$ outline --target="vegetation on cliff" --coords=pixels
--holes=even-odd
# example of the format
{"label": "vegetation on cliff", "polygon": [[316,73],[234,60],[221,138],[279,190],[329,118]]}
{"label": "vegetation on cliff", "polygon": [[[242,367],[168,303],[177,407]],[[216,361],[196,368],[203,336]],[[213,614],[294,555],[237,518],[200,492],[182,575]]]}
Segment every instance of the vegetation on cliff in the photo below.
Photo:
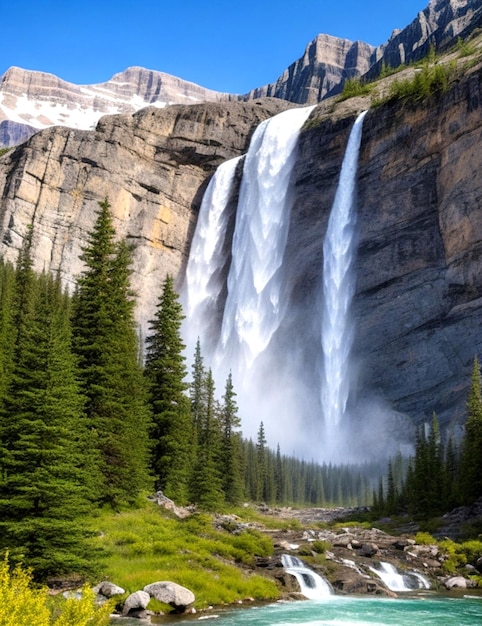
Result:
{"label": "vegetation on cliff", "polygon": [[27,562],[39,581],[76,572],[93,576],[98,560],[84,519],[106,504],[116,511],[135,504],[139,492],[161,489],[179,504],[194,503],[201,509],[214,510],[236,505],[243,500],[264,500],[269,503],[333,504],[366,504],[370,496],[370,481],[361,468],[321,466],[282,455],[267,448],[262,424],[257,442],[243,440],[232,378],[228,376],[221,401],[217,399],[212,374],[204,364],[199,344],[194,359],[191,384],[187,386],[180,327],[183,315],[171,277],[165,281],[155,318],[151,323],[145,367],[140,363],[140,348],[133,317],[134,298],[129,285],[131,250],[115,237],[108,200],[100,203],[97,219],[83,252],[85,266],[73,298],[63,292],[59,278],[33,272],[30,251],[34,231],[30,230],[16,268],[2,261],[0,269],[0,529],[0,550],[9,550],[11,563]]}
{"label": "vegetation on cliff", "polygon": [[[1,524],[0,547],[13,564],[24,563],[32,567],[36,581],[71,575],[92,576],[101,561],[111,576],[130,590],[151,582],[161,574],[191,588],[198,594],[200,604],[232,602],[242,597],[274,598],[278,592],[275,584],[239,571],[239,565],[249,566],[255,557],[269,556],[273,543],[251,527],[234,534],[227,528],[213,528],[212,518],[197,514],[181,521],[162,516],[150,506],[139,506],[139,495],[155,486],[182,504],[190,503],[200,510],[229,510],[244,499],[272,504],[333,505],[368,504],[372,496],[372,481],[379,468],[321,465],[288,457],[267,448],[264,426],[261,422],[256,442],[243,439],[232,378],[228,376],[221,401],[216,399],[213,377],[202,356],[199,342],[195,352],[191,383],[187,385],[180,328],[183,315],[171,278],[166,278],[147,342],[147,358],[143,368],[133,317],[133,297],[129,283],[131,252],[123,241],[117,242],[108,203],[104,201],[84,252],[85,269],[73,298],[63,292],[58,277],[33,273],[29,247],[34,233],[30,231],[16,269],[3,261],[0,268],[0,496]],[[435,417],[430,431],[419,431],[414,460],[392,462],[387,481],[374,496],[374,514],[392,515],[401,511],[424,517],[437,515],[442,508],[480,497],[480,468],[474,460],[482,457],[480,372],[476,360],[468,406],[468,436],[460,449],[452,442],[442,445]],[[463,492],[456,490],[464,467]]]}

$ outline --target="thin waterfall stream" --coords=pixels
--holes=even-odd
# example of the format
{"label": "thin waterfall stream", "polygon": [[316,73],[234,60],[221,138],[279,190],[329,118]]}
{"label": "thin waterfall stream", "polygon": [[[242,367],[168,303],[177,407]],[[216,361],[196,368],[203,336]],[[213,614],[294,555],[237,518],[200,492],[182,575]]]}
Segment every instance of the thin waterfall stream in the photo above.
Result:
{"label": "thin waterfall stream", "polygon": [[323,374],[321,388],[321,403],[327,444],[334,449],[344,444],[338,440],[339,428],[345,414],[350,391],[350,357],[354,334],[354,325],[350,315],[350,310],[355,288],[355,275],[353,267],[356,250],[356,179],[363,121],[367,111],[363,111],[357,118],[351,131],[343,161],[338,185],[328,224],[323,246],[323,303],[321,339],[323,355]]}

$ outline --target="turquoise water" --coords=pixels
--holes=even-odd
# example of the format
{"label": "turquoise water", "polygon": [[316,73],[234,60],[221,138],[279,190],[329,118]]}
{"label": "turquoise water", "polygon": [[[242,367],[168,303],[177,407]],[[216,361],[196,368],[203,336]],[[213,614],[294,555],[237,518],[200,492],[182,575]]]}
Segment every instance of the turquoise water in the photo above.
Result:
{"label": "turquoise water", "polygon": [[178,617],[168,623],[184,624],[203,623],[224,626],[393,626],[482,626],[482,597],[444,598],[434,598],[418,597],[395,599],[331,597],[326,600],[278,603],[265,606],[197,614],[189,618]]}

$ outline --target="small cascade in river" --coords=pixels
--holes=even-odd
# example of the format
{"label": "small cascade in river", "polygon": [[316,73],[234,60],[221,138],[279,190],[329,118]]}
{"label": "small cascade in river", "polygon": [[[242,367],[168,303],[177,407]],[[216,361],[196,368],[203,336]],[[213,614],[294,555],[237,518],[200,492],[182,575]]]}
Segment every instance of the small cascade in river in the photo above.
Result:
{"label": "small cascade in river", "polygon": [[301,593],[307,598],[312,600],[325,598],[332,595],[331,587],[325,579],[305,565],[300,559],[294,556],[285,554],[281,556],[282,563],[286,572],[296,577],[300,587]]}
{"label": "small cascade in river", "polygon": [[350,389],[350,355],[354,333],[353,323],[350,318],[350,308],[355,289],[355,278],[353,270],[353,263],[356,251],[356,209],[355,194],[358,159],[362,133],[362,125],[366,111],[358,116],[351,131],[344,157],[338,185],[328,224],[323,246],[323,306],[321,339],[323,355],[323,376],[321,388],[321,401],[325,430],[326,444],[325,448],[332,449],[338,446],[338,431],[346,410]]}
{"label": "small cascade in river", "polygon": [[400,572],[396,567],[389,563],[384,562],[380,562],[378,568],[370,567],[370,570],[378,576],[391,591],[398,592],[407,592],[419,589],[430,589],[430,584],[424,576],[414,571],[408,571]]}

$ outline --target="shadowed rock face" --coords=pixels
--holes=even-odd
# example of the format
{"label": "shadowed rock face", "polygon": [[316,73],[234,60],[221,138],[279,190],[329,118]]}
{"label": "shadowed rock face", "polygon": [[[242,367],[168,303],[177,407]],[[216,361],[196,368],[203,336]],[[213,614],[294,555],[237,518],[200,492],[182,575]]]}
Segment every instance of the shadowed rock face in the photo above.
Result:
{"label": "shadowed rock face", "polygon": [[135,245],[133,285],[139,299],[138,319],[144,325],[153,313],[164,277],[168,274],[177,276],[185,262],[198,210],[209,178],[221,162],[244,153],[247,149],[252,132],[261,121],[285,109],[288,104],[278,100],[264,102],[213,104],[168,107],[164,109],[148,108],[134,115],[104,117],[95,131],[81,131],[58,127],[42,131],[0,159],[0,252],[7,260],[16,261],[28,223],[33,223],[35,231],[33,253],[36,269],[60,270],[65,282],[72,284],[83,268],[78,257],[94,222],[99,200],[108,197],[114,214],[117,231]]}
{"label": "shadowed rock face", "polygon": [[[463,419],[472,361],[482,348],[482,181],[478,173],[482,165],[480,145],[482,138],[482,73],[480,67],[446,93],[419,106],[391,103],[369,111],[364,123],[358,178],[358,214],[359,246],[357,262],[357,291],[354,304],[354,317],[356,321],[355,355],[358,366],[359,400],[369,391],[386,400],[397,410],[408,413],[416,420],[428,419],[435,410],[443,422]],[[319,323],[315,298],[321,279],[323,238],[349,131],[353,123],[352,118],[329,119],[303,133],[295,176],[297,195],[288,247],[290,269],[287,282],[291,290],[293,331],[315,325],[313,336]],[[317,341],[312,355],[306,355],[315,363]]]}
{"label": "shadowed rock face", "polygon": [[[482,70],[479,64],[446,93],[416,106],[394,102],[370,110],[364,123],[358,178],[358,213],[359,247],[357,266],[358,282],[354,310],[360,400],[374,394],[415,420],[428,419],[435,409],[444,423],[462,419],[473,357],[482,350],[482,164]],[[109,196],[119,234],[136,244],[133,285],[138,294],[138,319],[143,323],[152,316],[163,279],[169,272],[181,281],[200,202],[210,176],[221,162],[244,153],[257,124],[287,106],[280,99],[246,103],[223,103],[146,109],[134,115],[104,117],[93,132],[55,128],[42,131],[18,148],[0,158],[0,254],[15,262],[29,223],[33,222],[35,267],[61,271],[64,281],[72,283],[82,268],[78,258],[94,219],[98,201]],[[289,311],[283,324],[292,343],[285,348],[315,367],[319,354],[319,303],[317,295],[321,279],[323,240],[348,136],[357,112],[367,104],[355,98],[327,114],[328,105],[317,106],[301,134],[298,160],[294,171],[295,199],[288,240],[284,297],[289,300]],[[319,384],[315,377],[306,384]]]}

